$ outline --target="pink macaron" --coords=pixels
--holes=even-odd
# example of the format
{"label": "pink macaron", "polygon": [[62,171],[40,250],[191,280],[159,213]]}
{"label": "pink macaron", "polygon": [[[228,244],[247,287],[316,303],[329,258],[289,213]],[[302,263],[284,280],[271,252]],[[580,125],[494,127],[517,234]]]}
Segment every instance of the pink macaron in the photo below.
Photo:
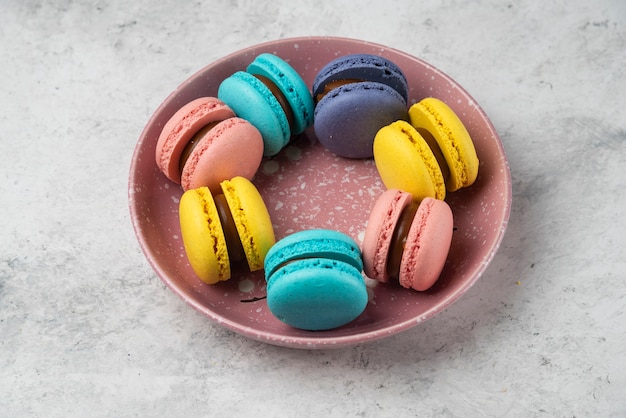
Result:
{"label": "pink macaron", "polygon": [[223,102],[213,97],[202,97],[185,104],[166,123],[158,139],[155,154],[157,165],[167,178],[181,185],[184,190],[206,186],[213,192],[219,192],[221,181],[239,176],[251,179],[258,170],[263,154],[263,142],[260,132],[246,120],[236,117],[234,112]]}
{"label": "pink macaron", "polygon": [[366,229],[362,247],[365,274],[371,278],[383,282],[398,280],[401,286],[421,291],[427,290],[434,285],[442,271],[450,249],[453,230],[453,218],[451,209],[445,201],[427,197],[419,203],[413,202],[412,194],[396,189],[389,189],[380,196],[372,209]]}

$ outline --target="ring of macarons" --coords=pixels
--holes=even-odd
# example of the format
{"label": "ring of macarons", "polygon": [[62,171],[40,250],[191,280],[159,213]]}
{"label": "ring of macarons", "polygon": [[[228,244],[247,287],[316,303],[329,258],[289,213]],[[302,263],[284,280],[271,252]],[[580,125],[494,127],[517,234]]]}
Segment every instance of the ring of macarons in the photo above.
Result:
{"label": "ring of macarons", "polygon": [[[386,58],[367,54],[356,54],[340,57],[326,64],[318,73],[310,90],[294,68],[277,56],[265,53],[257,56],[244,71],[237,71],[221,82],[216,97],[201,97],[182,106],[165,124],[157,141],[155,157],[158,168],[170,180],[181,185],[184,192],[179,202],[179,218],[183,242],[188,261],[199,279],[210,285],[230,279],[232,265],[246,263],[250,271],[265,270],[268,309],[280,320],[290,326],[311,331],[332,329],[348,324],[362,314],[368,302],[364,275],[382,283],[397,282],[403,287],[423,292],[434,285],[443,270],[453,238],[453,214],[445,199],[447,193],[472,185],[477,178],[479,162],[473,142],[461,120],[447,104],[431,96],[408,106],[409,84],[401,69]],[[276,241],[269,213],[253,179],[263,159],[275,156],[293,139],[311,126],[321,144],[339,157],[357,159],[373,158],[386,190],[373,204],[361,246],[346,234],[326,229],[298,231]]]}

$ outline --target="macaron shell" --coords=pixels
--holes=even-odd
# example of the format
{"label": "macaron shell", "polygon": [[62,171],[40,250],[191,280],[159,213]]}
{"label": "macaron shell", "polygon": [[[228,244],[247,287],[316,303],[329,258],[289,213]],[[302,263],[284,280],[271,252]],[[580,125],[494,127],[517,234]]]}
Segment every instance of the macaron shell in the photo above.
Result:
{"label": "macaron shell", "polygon": [[315,111],[314,128],[316,136],[323,146],[338,156],[349,158],[369,158],[373,156],[373,140],[380,128],[400,119],[404,120],[408,119],[406,107],[404,100],[396,91],[384,84],[372,82],[360,82],[343,85],[334,89],[326,95],[317,104]]}
{"label": "macaron shell", "polygon": [[206,133],[204,137],[198,140],[198,143],[190,155],[182,171],[181,185],[184,191],[207,185],[213,194],[221,193],[220,182],[238,176],[252,179],[259,167],[263,156],[263,141],[260,133],[254,126],[244,119],[234,117],[221,122]]}
{"label": "macaron shell", "polygon": [[297,259],[306,258],[326,258],[341,261],[351,265],[360,272],[363,268],[363,264],[360,251],[358,245],[353,239],[346,235],[337,231],[323,229],[301,230],[283,238],[274,245],[267,254],[265,261],[265,275],[268,280],[279,266]]}
{"label": "macaron shell", "polygon": [[403,287],[423,291],[429,289],[438,279],[445,264],[451,244],[453,231],[453,216],[450,208],[446,202],[426,197],[420,204],[408,234],[401,262],[399,281]]}
{"label": "macaron shell", "polygon": [[383,183],[389,189],[399,189],[410,193],[415,201],[420,201],[426,197],[431,197],[443,200],[446,194],[446,189],[442,172],[432,151],[422,136],[408,123],[404,121],[397,121],[382,128],[378,131],[374,140],[373,151],[377,169]]}
{"label": "macaron shell", "polygon": [[167,178],[176,183],[180,183],[181,177],[180,160],[182,152],[193,136],[209,123],[226,119],[235,116],[234,112],[223,102],[213,97],[202,97],[189,102],[179,109],[165,124],[158,139],[155,153],[157,165]]}
{"label": "macaron shell", "polygon": [[243,177],[236,177],[230,180],[222,181],[221,186],[232,215],[244,249],[250,270],[254,271],[262,269],[266,255],[275,242],[275,236],[270,216],[261,195],[253,184],[247,179]]}
{"label": "macaron shell", "polygon": [[292,109],[294,116],[294,126],[292,134],[296,135],[301,133],[307,128],[313,124],[314,105],[312,96],[306,84],[299,74],[285,61],[278,57],[272,54],[265,53],[257,56],[252,63],[248,66],[246,71],[252,74],[257,74],[262,75],[270,79],[281,91],[286,98]]}
{"label": "macaron shell", "polygon": [[395,189],[391,189],[385,191],[378,199],[371,211],[363,239],[362,248],[364,267],[364,271],[367,276],[381,282],[386,282],[390,279],[387,270],[387,266],[389,251],[394,230],[403,210],[411,204],[412,200],[412,196],[408,193]]}
{"label": "macaron shell", "polygon": [[351,265],[341,261],[318,258],[308,258],[291,262],[278,270],[272,277],[267,285],[267,303],[271,312],[282,321],[294,327],[307,330],[325,330],[339,327],[348,323],[357,318],[364,310],[368,301],[367,291],[364,280],[360,272]]}
{"label": "macaron shell", "polygon": [[182,237],[188,260],[194,271],[201,280],[208,284],[213,284],[230,279],[230,264],[224,235],[215,204],[210,191],[206,186],[200,188],[186,191],[182,196],[179,203],[179,218]]}
{"label": "macaron shell", "polygon": [[473,184],[476,179],[478,172],[479,162],[473,142],[467,130],[459,118],[447,104],[437,98],[426,98],[410,107],[409,116],[411,124],[418,129],[425,129],[435,138],[450,169],[450,178],[446,186],[448,191],[454,191]]}
{"label": "macaron shell", "polygon": [[264,156],[274,156],[288,143],[290,136],[290,127],[286,116],[279,102],[262,82],[251,74],[239,71],[222,81],[218,89],[218,98],[228,105],[235,113],[239,117],[247,120],[255,126],[261,133],[264,143]]}
{"label": "macaron shell", "polygon": [[406,103],[408,100],[408,84],[405,76],[401,70],[396,64],[385,58],[376,55],[368,54],[352,54],[340,57],[328,63],[319,71],[314,80],[313,85],[313,95],[316,96],[322,92],[327,84],[334,81],[350,79],[377,82],[388,85],[400,94]]}

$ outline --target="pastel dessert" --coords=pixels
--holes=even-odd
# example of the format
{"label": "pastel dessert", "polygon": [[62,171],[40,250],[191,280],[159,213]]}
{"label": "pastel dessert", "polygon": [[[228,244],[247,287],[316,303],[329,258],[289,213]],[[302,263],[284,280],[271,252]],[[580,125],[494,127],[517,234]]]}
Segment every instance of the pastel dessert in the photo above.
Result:
{"label": "pastel dessert", "polygon": [[276,242],[269,214],[260,194],[254,185],[243,176],[220,182],[222,193],[214,195],[207,186],[188,190],[182,195],[179,205],[179,216],[182,239],[189,263],[199,278],[208,285],[227,280],[231,277],[231,268],[236,264],[246,262],[250,271],[255,271],[263,268],[265,257],[270,248]]}
{"label": "pastel dessert", "polygon": [[379,56],[367,54],[354,54],[340,57],[330,62],[319,71],[313,82],[313,95],[316,103],[314,118],[314,131],[321,144],[336,155],[348,158],[370,158],[373,154],[373,143],[375,135],[380,128],[398,120],[407,120],[408,83],[399,67],[389,60]]}
{"label": "pastel dessert", "polygon": [[326,330],[342,326],[356,319],[364,310],[367,304],[368,296],[362,272],[363,267],[360,250],[356,242],[345,234],[335,231],[322,229],[301,231],[288,236],[279,241],[270,249],[265,260],[265,276],[267,283],[267,301],[270,311],[280,320],[293,327],[306,330]]}
{"label": "pastel dessert", "polygon": [[167,178],[178,184],[185,190],[206,186],[214,192],[219,191],[219,182],[237,176],[251,179],[258,169],[262,158],[263,144],[260,132],[246,120],[236,117],[234,112],[223,102],[213,97],[202,97],[185,104],[167,121],[158,139],[155,154],[157,165]]}
{"label": "pastel dessert", "polygon": [[473,142],[463,123],[448,105],[436,98],[426,98],[411,106],[409,110],[410,124],[404,121],[398,121],[382,128],[378,131],[374,140],[374,157],[381,179],[387,188],[397,188],[411,193],[417,202],[428,196],[443,200],[446,195],[446,190],[452,192],[473,184],[477,178],[479,162]]}
{"label": "pastel dessert", "polygon": [[274,156],[287,144],[292,136],[300,134],[313,124],[314,105],[311,93],[299,74],[285,61],[272,54],[264,53],[257,56],[249,65],[245,71],[238,71],[223,81],[218,88],[218,97],[232,108],[236,115],[247,120],[260,130],[264,143],[264,156]]}
{"label": "pastel dessert", "polygon": [[398,281],[401,286],[419,291],[425,291],[432,287],[441,274],[450,249],[453,231],[453,216],[447,202],[427,197],[419,203],[414,200],[410,193],[395,189],[389,189],[382,194],[374,205],[369,218],[362,245],[364,271],[367,276],[381,282]]}
{"label": "pastel dessert", "polygon": [[444,175],[447,190],[452,192],[473,184],[478,175],[479,162],[473,142],[465,126],[453,110],[444,102],[435,98],[426,98],[408,108],[410,122],[429,144],[438,159]]}

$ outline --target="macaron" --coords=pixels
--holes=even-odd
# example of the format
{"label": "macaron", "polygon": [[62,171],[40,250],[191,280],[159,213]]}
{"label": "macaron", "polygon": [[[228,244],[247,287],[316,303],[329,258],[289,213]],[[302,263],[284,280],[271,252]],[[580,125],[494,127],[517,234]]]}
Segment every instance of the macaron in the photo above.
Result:
{"label": "macaron", "polygon": [[408,83],[405,76],[398,66],[386,58],[369,54],[354,54],[340,57],[326,64],[317,74],[313,83],[313,94],[315,101],[314,127],[315,135],[322,145],[338,156],[349,158],[370,158],[373,154],[373,141],[377,131],[382,127],[398,120],[407,120]]}
{"label": "macaron", "polygon": [[204,186],[208,187],[214,192],[219,191],[219,183],[224,180],[239,176],[251,179],[258,169],[263,156],[263,142],[260,132],[246,120],[236,117],[234,112],[226,104],[214,97],[202,97],[185,104],[166,122],[157,141],[155,156],[158,168],[172,181],[181,185],[184,191]]}
{"label": "macaron", "polygon": [[179,217],[182,239],[189,263],[199,278],[208,285],[227,280],[231,277],[231,270],[237,264],[246,262],[250,271],[255,271],[263,268],[265,257],[270,248],[275,242],[274,232],[268,211],[259,192],[249,180],[243,177],[236,177],[220,182],[222,193],[214,195],[207,186],[188,190],[181,197],[179,205]]}
{"label": "macaron", "polygon": [[426,98],[409,107],[409,118],[411,123],[429,144],[438,160],[444,176],[447,190],[452,192],[471,185],[475,182],[478,172],[479,162],[473,141],[463,123],[454,111],[444,102],[436,98]]}
{"label": "macaron", "polygon": [[308,87],[296,70],[278,56],[266,52],[257,56],[247,67],[246,71],[239,71],[222,81],[218,89],[218,97],[234,110],[236,115],[247,120],[260,130],[264,143],[264,156],[274,156],[287,144],[293,135],[298,135],[313,124],[314,106],[313,100]]}
{"label": "macaron", "polygon": [[396,189],[389,189],[382,194],[376,202],[370,214],[362,245],[364,271],[367,276],[381,282],[398,281],[401,286],[419,291],[425,291],[432,287],[441,274],[450,249],[453,231],[453,218],[451,209],[445,201],[427,197],[419,203],[414,200],[410,193]]}
{"label": "macaron", "polygon": [[270,311],[280,320],[293,327],[306,330],[325,330],[340,327],[356,319],[364,310],[367,304],[368,296],[362,272],[363,267],[360,249],[354,240],[346,235],[337,231],[318,229],[300,231],[281,239],[270,249],[265,260],[265,276],[267,284],[267,301]]}

